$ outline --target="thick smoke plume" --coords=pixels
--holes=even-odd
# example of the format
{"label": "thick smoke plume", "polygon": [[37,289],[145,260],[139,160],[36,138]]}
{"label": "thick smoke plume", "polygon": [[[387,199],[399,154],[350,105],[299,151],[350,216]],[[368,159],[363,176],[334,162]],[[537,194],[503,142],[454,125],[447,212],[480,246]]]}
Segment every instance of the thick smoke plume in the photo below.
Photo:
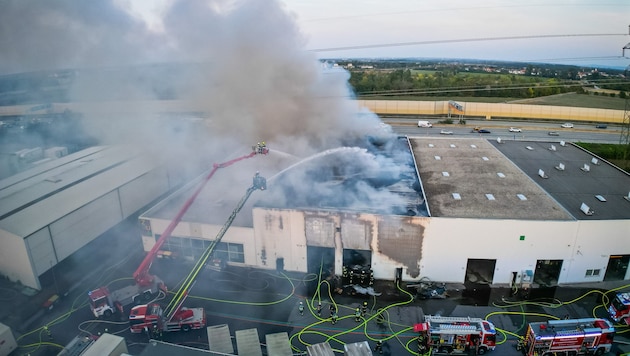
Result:
{"label": "thick smoke plume", "polygon": [[[375,136],[383,148],[394,136],[374,114],[362,111],[354,102],[346,71],[318,61],[314,54],[304,50],[307,40],[297,27],[293,17],[277,0],[206,1],[188,0],[173,1],[165,10],[158,31],[118,5],[122,1],[108,0],[79,1],[69,0],[9,0],[2,2],[0,12],[0,74],[45,70],[69,70],[68,98],[70,102],[102,105],[85,107],[83,121],[89,134],[97,137],[102,144],[135,143],[151,149],[155,156],[195,166],[223,161],[248,152],[252,144],[265,140],[273,152],[260,168],[262,174],[272,174],[299,160],[332,148],[346,146],[372,147]],[[152,106],[155,100],[184,100],[199,108],[203,114],[175,115],[157,114]],[[390,163],[372,153],[371,159],[354,160],[352,169],[360,172],[359,162],[365,162],[366,171],[397,171]],[[235,170],[229,181],[251,179],[251,172]],[[387,202],[392,199],[373,192],[383,192],[380,187],[368,186],[365,192]],[[301,181],[301,187],[310,187],[307,174]],[[362,183],[353,185],[354,191],[363,187]],[[109,109],[100,113],[96,107]],[[379,162],[387,162],[382,168]]]}

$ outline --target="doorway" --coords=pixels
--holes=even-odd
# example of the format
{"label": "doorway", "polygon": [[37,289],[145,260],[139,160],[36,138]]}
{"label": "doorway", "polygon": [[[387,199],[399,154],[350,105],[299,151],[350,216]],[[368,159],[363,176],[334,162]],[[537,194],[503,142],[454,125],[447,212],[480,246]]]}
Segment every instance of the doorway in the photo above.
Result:
{"label": "doorway", "polygon": [[496,263],[496,259],[468,259],[465,280],[466,283],[481,284],[491,285],[493,281]]}
{"label": "doorway", "polygon": [[548,287],[557,286],[559,278],[560,273],[562,268],[563,260],[537,260],[536,268],[534,274],[534,283],[538,284],[542,287]]}
{"label": "doorway", "polygon": [[604,278],[604,281],[613,281],[624,280],[627,272],[630,259],[630,255],[610,255]]}

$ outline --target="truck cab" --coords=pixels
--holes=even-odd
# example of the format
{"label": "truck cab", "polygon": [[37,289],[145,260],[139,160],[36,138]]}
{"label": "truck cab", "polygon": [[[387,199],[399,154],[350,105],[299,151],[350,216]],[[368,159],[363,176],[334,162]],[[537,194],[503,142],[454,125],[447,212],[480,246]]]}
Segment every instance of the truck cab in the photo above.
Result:
{"label": "truck cab", "polygon": [[630,292],[624,292],[622,293],[617,293],[610,303],[608,310],[609,314],[612,320],[616,322],[623,322],[627,324],[630,318]]}

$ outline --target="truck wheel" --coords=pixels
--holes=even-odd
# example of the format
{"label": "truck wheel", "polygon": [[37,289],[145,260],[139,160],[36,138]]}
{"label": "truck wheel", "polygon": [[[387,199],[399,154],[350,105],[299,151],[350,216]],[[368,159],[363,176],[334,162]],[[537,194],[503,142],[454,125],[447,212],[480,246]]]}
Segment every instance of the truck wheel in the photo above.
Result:
{"label": "truck wheel", "polygon": [[191,331],[190,330],[190,326],[188,325],[183,325],[182,327],[182,331],[185,332]]}
{"label": "truck wheel", "polygon": [[604,348],[600,348],[596,350],[595,355],[600,356],[605,354],[605,350]]}
{"label": "truck wheel", "polygon": [[478,351],[478,355],[484,355],[486,352],[486,348],[482,347],[480,347]]}
{"label": "truck wheel", "polygon": [[112,316],[112,312],[111,310],[107,310],[104,312],[104,316],[107,318],[110,318]]}

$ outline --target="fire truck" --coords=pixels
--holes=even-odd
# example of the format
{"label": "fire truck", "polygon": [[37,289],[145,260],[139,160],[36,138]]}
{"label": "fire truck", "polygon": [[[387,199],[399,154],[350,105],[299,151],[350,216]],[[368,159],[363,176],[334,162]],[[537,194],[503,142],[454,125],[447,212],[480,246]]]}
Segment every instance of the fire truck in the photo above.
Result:
{"label": "fire truck", "polygon": [[609,314],[612,320],[616,322],[621,322],[630,325],[630,292],[623,292],[621,293],[617,293],[610,303],[608,310]]}
{"label": "fire truck", "polygon": [[522,351],[524,356],[549,356],[561,354],[566,355],[603,355],[611,350],[615,333],[615,330],[611,322],[605,319],[595,318],[586,318],[582,319],[554,320],[542,322],[534,322],[529,324],[525,337],[517,345],[517,349]]}
{"label": "fire truck", "polygon": [[480,318],[462,317],[448,317],[425,315],[424,322],[414,325],[414,331],[419,333],[418,340],[420,350],[431,350],[433,355],[446,354],[463,354],[468,355],[471,350],[476,350],[477,354],[484,354],[490,350],[494,350],[496,346],[496,330],[493,324],[489,321]]}
{"label": "fire truck", "polygon": [[266,179],[256,173],[253,179],[253,184],[247,189],[246,193],[239,202],[213,241],[204,251],[189,274],[181,284],[180,288],[171,300],[167,307],[164,310],[158,303],[153,303],[146,305],[139,305],[132,308],[129,317],[131,333],[138,333],[152,331],[164,332],[179,331],[186,331],[203,328],[206,324],[206,316],[203,308],[186,308],[182,306],[190,290],[193,286],[199,273],[210,259],[215,248],[219,244],[238,213],[242,208],[254,190],[266,190]]}
{"label": "fire truck", "polygon": [[170,223],[148,253],[133,275],[134,279],[134,283],[115,290],[111,290],[106,286],[100,287],[94,290],[88,292],[90,308],[96,318],[103,316],[108,317],[117,312],[123,313],[124,306],[131,304],[138,304],[152,300],[162,290],[165,294],[167,290],[165,283],[160,278],[149,273],[150,268],[153,262],[160,252],[161,248],[177,226],[183,217],[207,183],[211,179],[218,169],[227,167],[239,161],[253,157],[257,155],[265,155],[269,153],[269,150],[263,141],[252,147],[252,152],[246,155],[221,163],[215,163],[209,173],[196,189],[193,194],[184,204],[176,216]]}

